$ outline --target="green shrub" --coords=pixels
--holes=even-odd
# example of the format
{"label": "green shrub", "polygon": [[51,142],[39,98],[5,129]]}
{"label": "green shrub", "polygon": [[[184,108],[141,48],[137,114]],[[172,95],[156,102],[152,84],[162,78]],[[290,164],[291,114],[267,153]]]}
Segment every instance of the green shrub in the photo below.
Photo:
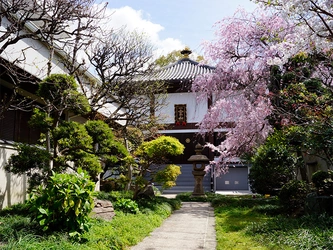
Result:
{"label": "green shrub", "polygon": [[88,99],[80,92],[78,90],[78,86],[74,77],[70,75],[62,74],[52,74],[44,79],[39,85],[39,89],[37,91],[37,95],[53,105],[54,107],[61,108],[65,105],[71,110],[75,113],[80,114],[84,114],[91,111]]}
{"label": "green shrub", "polygon": [[67,231],[71,237],[79,237],[84,231],[88,231],[89,227],[89,215],[93,208],[94,204],[93,198],[95,185],[92,181],[89,180],[89,176],[79,168],[78,173],[72,174],[61,174],[53,173],[46,187],[41,186],[31,194],[30,200],[28,201],[36,219],[44,231],[55,230],[53,231],[63,230]]}
{"label": "green shrub", "polygon": [[96,193],[96,197],[99,199],[104,200],[108,200],[112,202],[116,202],[118,199],[122,198],[131,199],[133,196],[133,191],[112,191],[110,192],[100,191]]}
{"label": "green shrub", "polygon": [[[175,181],[177,177],[181,172],[179,166],[174,165],[170,165],[164,168],[165,164],[169,161],[167,157],[173,156],[177,156],[183,154],[184,149],[184,145],[180,143],[178,139],[170,136],[161,136],[153,140],[145,142],[140,145],[134,153],[134,154],[139,160],[135,168],[134,172],[136,172],[134,182],[133,182],[135,190],[133,198],[138,199],[141,192],[155,181],[157,182],[165,188],[169,188],[175,185]],[[160,173],[158,172],[163,171]]]}
{"label": "green shrub", "polygon": [[154,181],[158,183],[162,183],[162,187],[163,189],[167,189],[172,187],[176,185],[176,181],[177,177],[181,174],[180,168],[182,167],[173,164],[169,164],[171,165],[167,165],[163,170],[158,171],[154,177]]}
{"label": "green shrub", "polygon": [[49,162],[51,158],[51,154],[41,147],[22,143],[19,143],[15,145],[18,154],[14,154],[10,156],[8,162],[5,166],[5,171],[20,175],[26,174],[28,178],[29,190],[30,192],[34,188],[41,184],[46,183],[48,176],[48,172],[50,171]]}
{"label": "green shrub", "polygon": [[318,195],[326,195],[328,196],[333,194],[333,172],[332,170],[324,171],[320,170],[313,173],[312,177],[312,181],[315,186],[317,190]]}
{"label": "green shrub", "polygon": [[110,191],[115,190],[115,185],[116,185],[114,180],[110,179],[106,180],[101,180],[100,185],[100,190],[104,192],[112,192]]}
{"label": "green shrub", "polygon": [[14,215],[27,216],[30,214],[29,207],[27,203],[18,203],[13,205],[12,205],[1,210],[0,211],[0,216],[10,216]]}
{"label": "green shrub", "polygon": [[179,142],[179,140],[173,137],[169,136],[161,136],[153,140],[145,142],[141,144],[138,148],[135,153],[137,157],[143,158],[146,159],[152,159],[156,158],[157,161],[167,156],[175,156],[183,154],[184,149],[185,149],[184,145]]}
{"label": "green shrub", "polygon": [[251,190],[255,193],[276,195],[277,191],[281,189],[283,185],[294,178],[295,174],[294,170],[296,166],[298,158],[295,154],[291,153],[290,149],[284,140],[282,133],[277,132],[267,139],[266,143],[258,148],[256,152],[251,159],[252,166],[249,175],[249,179]]}
{"label": "green shrub", "polygon": [[124,198],[120,198],[113,204],[114,208],[114,209],[119,210],[125,213],[129,213],[136,214],[139,212],[139,208],[137,203],[133,200]]}
{"label": "green shrub", "polygon": [[303,181],[297,180],[292,180],[283,186],[279,195],[280,202],[283,207],[288,214],[295,215],[299,215],[304,213],[306,197],[310,192],[311,190],[309,184]]}
{"label": "green shrub", "polygon": [[182,200],[180,201],[191,202],[189,201],[204,202],[211,201],[212,194],[214,197],[214,194],[209,192],[206,192],[205,195],[207,196],[199,197],[201,196],[195,197],[197,196],[192,196],[192,192],[183,192],[185,193],[181,193],[177,194],[176,198]]}
{"label": "green shrub", "polygon": [[122,174],[120,174],[118,178],[110,178],[106,180],[102,180],[101,183],[100,190],[105,192],[118,191],[124,190],[126,185],[128,182],[129,181],[127,177]]}
{"label": "green shrub", "polygon": [[160,196],[156,197],[157,196],[148,199],[146,198],[139,199],[138,202],[139,208],[142,213],[146,213],[150,211],[153,213],[159,212],[164,213],[170,213],[170,215],[173,210],[178,210],[181,206],[181,200],[176,198],[177,199],[171,199],[164,197]]}

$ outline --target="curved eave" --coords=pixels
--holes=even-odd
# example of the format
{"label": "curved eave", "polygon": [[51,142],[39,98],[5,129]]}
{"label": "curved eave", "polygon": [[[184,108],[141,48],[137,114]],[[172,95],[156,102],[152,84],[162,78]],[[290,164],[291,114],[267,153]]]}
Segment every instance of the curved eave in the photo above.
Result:
{"label": "curved eave", "polygon": [[194,61],[187,58],[184,58],[171,65],[164,67],[149,75],[144,76],[139,80],[146,81],[186,81],[194,79],[196,76],[211,73],[213,72],[215,68],[207,65],[202,65]]}

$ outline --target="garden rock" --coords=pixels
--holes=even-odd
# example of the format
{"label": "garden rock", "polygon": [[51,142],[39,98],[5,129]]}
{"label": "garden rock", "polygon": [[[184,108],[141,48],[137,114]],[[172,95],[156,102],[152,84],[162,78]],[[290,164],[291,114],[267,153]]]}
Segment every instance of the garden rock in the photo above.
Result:
{"label": "garden rock", "polygon": [[140,192],[138,196],[141,197],[150,197],[150,198],[155,196],[155,193],[153,188],[152,185],[148,185],[144,190]]}
{"label": "garden rock", "polygon": [[325,213],[330,216],[332,216],[333,214],[333,197],[331,196],[318,196],[317,193],[310,193],[306,198],[306,202],[308,213],[322,214],[326,214]]}
{"label": "garden rock", "polygon": [[100,218],[109,221],[115,216],[115,212],[112,204],[111,201],[105,200],[97,200],[99,199],[95,200],[95,205],[93,211],[92,211],[94,219],[95,218]]}

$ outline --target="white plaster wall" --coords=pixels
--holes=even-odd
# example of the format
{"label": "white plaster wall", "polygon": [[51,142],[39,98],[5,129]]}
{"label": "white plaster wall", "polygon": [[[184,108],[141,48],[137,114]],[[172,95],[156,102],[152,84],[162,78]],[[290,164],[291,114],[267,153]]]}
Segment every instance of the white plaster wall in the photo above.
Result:
{"label": "white plaster wall", "polygon": [[[0,56],[7,60],[11,62],[15,62],[15,65],[23,69],[27,72],[35,76],[40,79],[44,79],[47,75],[47,67],[48,59],[50,54],[49,50],[45,45],[45,44],[39,41],[31,39],[22,39],[13,45],[9,46]],[[67,74],[67,71],[62,62],[64,60],[58,55],[60,54],[55,53],[52,62],[51,73]],[[108,117],[115,112],[118,108],[115,104],[105,104],[104,107],[99,110],[102,114]],[[5,29],[5,28],[9,23],[7,19],[3,19],[0,23],[0,32]],[[120,125],[125,125],[125,121],[117,121]],[[117,112],[121,113],[124,111],[120,110]],[[91,77],[95,77],[92,74]],[[2,42],[0,46],[4,43]]]}
{"label": "white plaster wall", "polygon": [[207,102],[202,102],[198,104],[196,101],[196,94],[194,93],[169,93],[166,98],[166,104],[161,110],[156,113],[156,115],[162,118],[162,123],[166,124],[170,124],[175,123],[174,116],[174,105],[182,104],[186,104],[187,110],[187,123],[196,123],[201,121],[206,113],[207,113],[207,109],[208,105]]}
{"label": "white plaster wall", "polygon": [[[33,75],[41,79],[45,78],[47,71],[47,64],[49,56],[49,51],[44,44],[38,41],[31,39],[21,39],[16,43],[9,46],[1,56],[5,59],[11,62],[17,62],[18,59],[24,62],[16,63],[15,64]],[[55,53],[54,58],[52,65],[52,73],[65,73],[64,67],[61,62],[62,60]],[[6,29],[4,28],[8,26],[9,22],[5,17],[1,22],[0,31]],[[0,47],[2,44],[0,42]]]}
{"label": "white plaster wall", "polygon": [[8,206],[18,203],[22,203],[26,200],[27,192],[27,180],[26,176],[18,176],[11,173],[7,173],[4,169],[4,165],[5,165],[9,157],[16,152],[12,147],[8,145],[0,144],[0,210]]}

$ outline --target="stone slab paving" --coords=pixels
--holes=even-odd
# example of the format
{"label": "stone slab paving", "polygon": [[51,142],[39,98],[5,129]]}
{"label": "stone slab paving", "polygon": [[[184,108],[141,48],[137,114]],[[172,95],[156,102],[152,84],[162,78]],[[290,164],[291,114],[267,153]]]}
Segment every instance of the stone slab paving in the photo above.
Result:
{"label": "stone slab paving", "polygon": [[165,220],[161,226],[155,230],[139,244],[131,248],[131,250],[192,250],[203,249],[212,250],[216,249],[216,241],[215,220],[213,208],[211,206],[209,202],[183,202],[180,210],[176,210],[170,217]]}

